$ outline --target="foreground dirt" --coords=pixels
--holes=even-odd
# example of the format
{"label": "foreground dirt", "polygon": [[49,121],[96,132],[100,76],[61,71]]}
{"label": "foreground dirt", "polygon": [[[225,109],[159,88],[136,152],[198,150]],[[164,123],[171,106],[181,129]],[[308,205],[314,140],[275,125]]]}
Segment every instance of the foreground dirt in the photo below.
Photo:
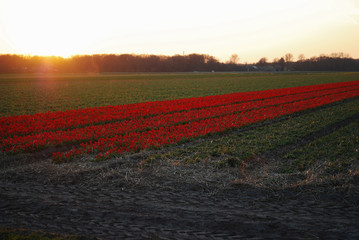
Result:
{"label": "foreground dirt", "polygon": [[326,185],[302,185],[291,188],[279,188],[275,190],[257,185],[243,183],[233,179],[232,173],[227,169],[216,170],[208,166],[179,165],[162,163],[154,166],[140,167],[145,154],[141,153],[100,163],[91,163],[86,158],[72,163],[58,165],[52,164],[50,160],[25,156],[17,156],[10,160],[2,155],[1,166],[0,197],[0,226],[5,227],[30,229],[34,231],[41,230],[54,233],[79,234],[88,238],[105,239],[322,239],[359,239],[359,208],[358,175],[352,178],[349,185],[336,187]]}

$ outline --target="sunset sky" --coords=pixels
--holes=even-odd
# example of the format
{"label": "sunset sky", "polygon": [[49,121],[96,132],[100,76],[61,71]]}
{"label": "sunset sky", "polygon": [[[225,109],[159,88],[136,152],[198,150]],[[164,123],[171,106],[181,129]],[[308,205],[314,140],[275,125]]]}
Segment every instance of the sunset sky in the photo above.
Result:
{"label": "sunset sky", "polygon": [[56,55],[66,57],[78,54],[117,53],[125,53],[166,55],[198,53],[212,55],[221,61],[227,61],[232,54],[237,53],[241,62],[256,62],[262,57],[267,57],[269,61],[292,52],[295,61],[300,53],[308,57],[335,52],[344,52],[355,58],[359,58],[359,0],[245,0],[203,0],[171,0],[58,0],[0,0],[0,54]]}

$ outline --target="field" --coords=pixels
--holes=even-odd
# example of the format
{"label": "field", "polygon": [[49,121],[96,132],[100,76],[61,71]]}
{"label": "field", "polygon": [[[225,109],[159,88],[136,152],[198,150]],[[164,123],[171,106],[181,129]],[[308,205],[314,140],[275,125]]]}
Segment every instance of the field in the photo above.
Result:
{"label": "field", "polygon": [[[1,206],[9,220],[0,221],[0,227],[19,227],[13,223],[21,222],[20,227],[51,232],[103,236],[85,227],[84,222],[93,222],[106,238],[129,235],[164,239],[170,232],[179,238],[233,236],[255,237],[302,236],[309,238],[315,236],[325,237],[332,236],[348,239],[358,235],[357,225],[352,221],[358,217],[359,143],[359,73],[182,73],[178,74],[21,75],[0,75],[0,108],[1,186],[5,203]],[[116,214],[108,212],[111,206],[123,215],[121,222],[115,229]],[[51,215],[46,211],[61,216],[51,224]],[[24,201],[16,198],[17,192],[28,199]],[[71,217],[73,227],[63,220]],[[92,212],[86,210],[94,207],[100,210]],[[326,212],[335,205],[335,212]],[[273,214],[283,207],[282,214]],[[337,227],[336,220],[344,223]],[[203,224],[196,224],[200,218]],[[278,231],[271,230],[274,225]],[[36,221],[28,221],[35,217]]]}
{"label": "field", "polygon": [[73,74],[44,75],[34,74],[24,74],[0,75],[0,116],[6,116],[28,114],[51,111],[59,111],[109,105],[115,105],[162,100],[166,100],[205,96],[272,89],[349,81],[359,80],[359,73],[308,73],[284,73],[280,74],[272,73],[198,73],[158,74],[103,74],[95,75]]}

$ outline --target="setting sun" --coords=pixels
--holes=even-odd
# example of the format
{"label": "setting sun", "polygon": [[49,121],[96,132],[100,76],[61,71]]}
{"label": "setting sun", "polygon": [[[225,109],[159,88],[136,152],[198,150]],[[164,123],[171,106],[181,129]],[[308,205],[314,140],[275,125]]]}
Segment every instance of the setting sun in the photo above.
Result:
{"label": "setting sun", "polygon": [[[2,18],[6,19],[5,25],[8,47],[19,53],[35,55],[54,55],[66,57],[79,53],[86,47],[92,36],[87,34],[89,26],[86,22],[82,23],[79,18],[84,16],[80,13],[75,13],[79,9],[74,2],[70,5],[76,8],[72,9],[69,4],[64,4],[59,2],[45,1],[17,1],[5,2],[5,7],[8,11],[2,13]],[[17,7],[21,4],[21,8]]]}
{"label": "setting sun", "polygon": [[289,51],[295,56],[302,54],[308,57],[323,53],[340,52],[347,52],[353,57],[359,57],[359,51],[356,46],[359,38],[359,2],[354,0],[336,1],[311,1],[307,0],[285,1],[278,0],[274,1],[203,1],[110,1],[55,1],[37,0],[33,1],[9,0],[0,0],[0,53],[8,53],[38,55],[54,55],[66,57],[79,54],[114,53],[156,54],[170,55],[188,53],[204,53],[212,55],[223,61],[227,60],[231,54],[237,53],[242,61],[255,61],[264,56],[269,58],[280,57]]}

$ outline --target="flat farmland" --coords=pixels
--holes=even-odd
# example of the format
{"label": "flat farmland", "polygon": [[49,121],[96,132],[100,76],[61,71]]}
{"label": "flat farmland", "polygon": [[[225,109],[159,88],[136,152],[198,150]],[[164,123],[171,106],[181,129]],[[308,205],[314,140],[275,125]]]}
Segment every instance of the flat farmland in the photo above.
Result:
{"label": "flat farmland", "polygon": [[109,105],[114,105],[185,98],[207,96],[222,94],[301,86],[359,80],[359,73],[190,73],[160,74],[98,74],[94,75],[76,74],[7,74],[0,75],[0,116],[6,116],[28,114],[51,111],[59,111]]}
{"label": "flat farmland", "polygon": [[1,99],[0,137],[1,197],[0,207],[6,217],[0,221],[4,233],[20,227],[32,231],[43,231],[54,234],[66,233],[102,239],[131,238],[175,239],[211,238],[218,239],[235,237],[250,238],[292,238],[296,239],[329,238],[352,239],[359,235],[357,222],[359,195],[359,73],[187,73],[165,74],[126,74],[0,75]]}

